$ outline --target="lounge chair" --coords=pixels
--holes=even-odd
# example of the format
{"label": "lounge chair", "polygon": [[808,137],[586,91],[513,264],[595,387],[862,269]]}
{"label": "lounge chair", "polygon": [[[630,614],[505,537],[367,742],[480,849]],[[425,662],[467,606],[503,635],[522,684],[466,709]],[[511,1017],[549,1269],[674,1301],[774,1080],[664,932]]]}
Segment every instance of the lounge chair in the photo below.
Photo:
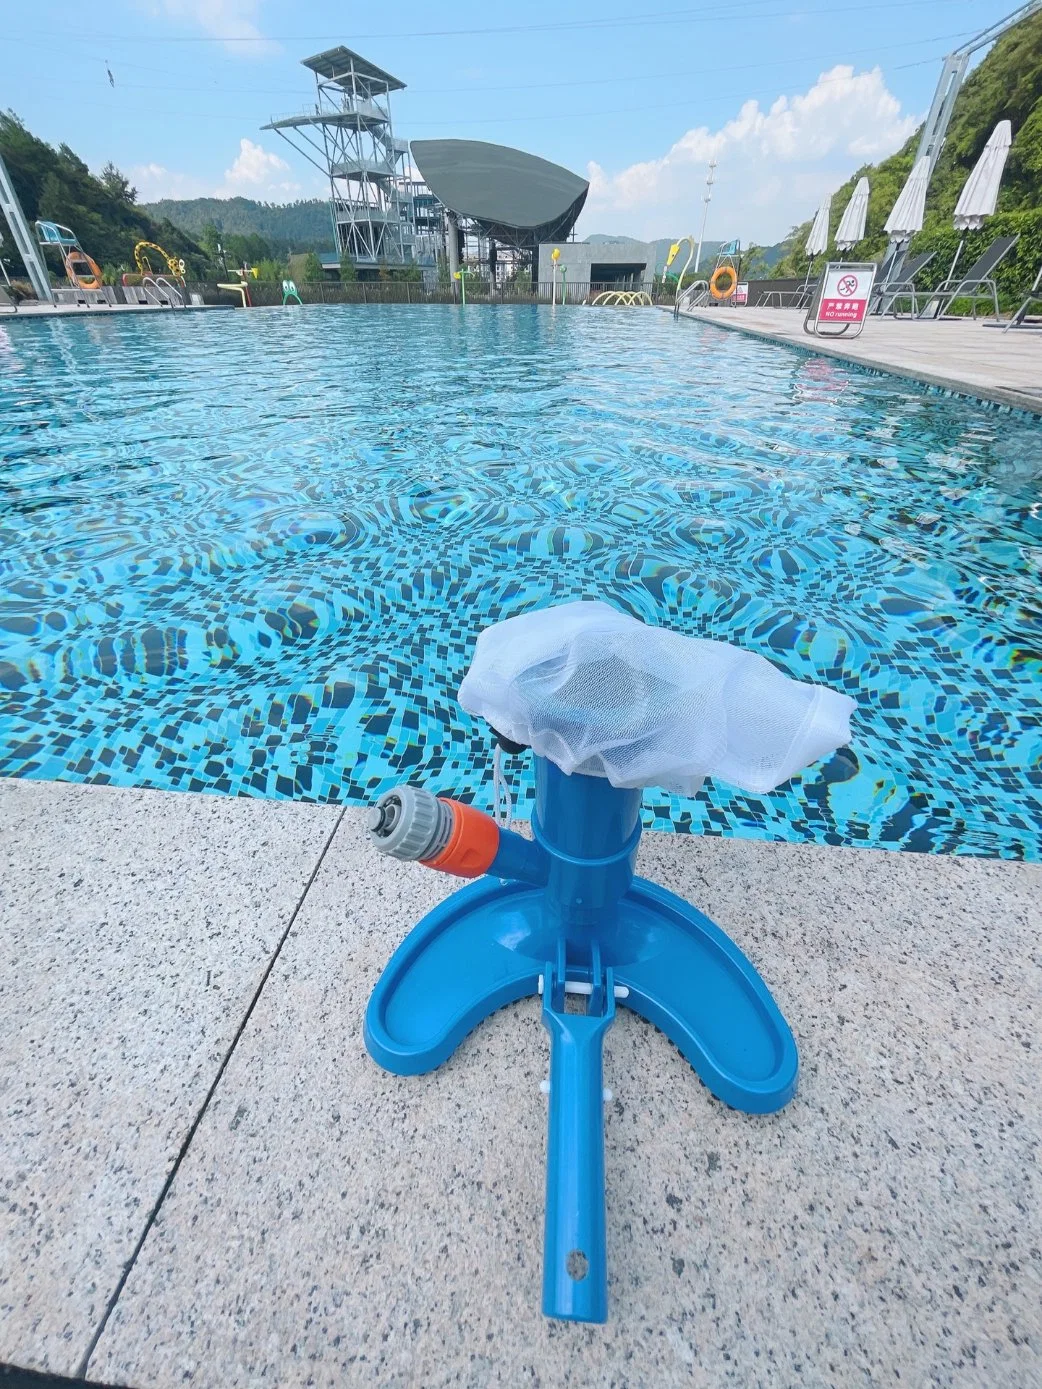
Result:
{"label": "lounge chair", "polygon": [[775,290],[769,291],[762,296],[759,302],[759,306],[787,307],[794,308],[805,308],[811,303],[817,291],[821,278],[820,274],[815,280],[811,281],[808,275],[803,284],[794,290]]}
{"label": "lounge chair", "polygon": [[918,311],[918,297],[925,292],[917,289],[915,283],[916,277],[934,257],[935,252],[927,252],[909,258],[898,268],[897,275],[892,277],[878,291],[878,301],[874,311],[882,315],[892,313],[896,316],[897,312],[895,305],[898,300],[908,298],[911,303],[911,315],[915,316]]}
{"label": "lounge chair", "polygon": [[901,275],[907,252],[907,244],[898,243],[892,247],[877,269],[868,311],[872,314],[879,314],[884,289],[891,280],[895,280]]}
{"label": "lounge chair", "polygon": [[1040,265],[1030,291],[1024,301],[1004,327],[1002,332],[1007,332],[1014,327],[1028,327],[1032,329],[1042,328],[1042,320],[1028,320],[1028,313],[1031,306],[1036,303],[1042,306],[1042,265]]}
{"label": "lounge chair", "polygon": [[874,290],[881,290],[890,280],[900,275],[907,252],[907,246],[899,242],[891,249],[889,253],[879,265],[876,275]]}
{"label": "lounge chair", "polygon": [[949,276],[933,290],[929,300],[918,314],[919,318],[940,318],[946,313],[954,300],[970,298],[972,307],[972,317],[976,317],[977,302],[991,300],[997,320],[1000,315],[997,288],[993,273],[1019,240],[1019,235],[996,238],[988,249],[963,276]]}

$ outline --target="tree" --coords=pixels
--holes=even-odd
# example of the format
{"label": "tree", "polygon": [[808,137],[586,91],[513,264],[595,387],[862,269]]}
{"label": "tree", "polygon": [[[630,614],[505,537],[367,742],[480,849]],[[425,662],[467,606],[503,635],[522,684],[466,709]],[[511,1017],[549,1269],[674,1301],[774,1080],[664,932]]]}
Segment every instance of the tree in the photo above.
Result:
{"label": "tree", "polygon": [[[157,222],[127,199],[134,193],[119,171],[107,165],[108,182],[91,174],[86,164],[66,145],[56,149],[31,134],[13,112],[0,112],[0,150],[28,221],[53,220],[71,227],[86,252],[101,266],[132,265],[134,245],[142,240],[160,243],[170,254],[185,258],[190,275],[198,275],[207,262],[203,250],[194,240],[168,222]],[[54,252],[47,256],[50,271],[59,269]],[[20,257],[13,267],[18,274]]]}
{"label": "tree", "polygon": [[267,258],[259,261],[254,267],[257,280],[265,282],[279,282],[285,275],[285,267],[279,262],[273,259]]}
{"label": "tree", "polygon": [[255,264],[262,260],[273,258],[273,251],[267,239],[255,233],[245,235],[239,234],[228,234],[221,239],[227,261],[232,264]]}
{"label": "tree", "polygon": [[104,166],[100,178],[101,184],[111,196],[132,206],[136,204],[138,194],[137,190],[112,162],[108,161]]}
{"label": "tree", "polygon": [[341,257],[340,262],[340,278],[342,283],[356,282],[358,278],[357,266],[348,252],[344,252]]}
{"label": "tree", "polygon": [[306,282],[316,282],[323,280],[323,270],[317,254],[312,250],[305,255],[301,279]]}
{"label": "tree", "polygon": [[767,249],[754,243],[747,248],[742,265],[742,275],[743,281],[773,278],[773,274],[771,262],[767,256]]}
{"label": "tree", "polygon": [[215,222],[211,220],[205,223],[199,236],[199,241],[204,250],[212,257],[216,257],[221,243],[219,230]]}

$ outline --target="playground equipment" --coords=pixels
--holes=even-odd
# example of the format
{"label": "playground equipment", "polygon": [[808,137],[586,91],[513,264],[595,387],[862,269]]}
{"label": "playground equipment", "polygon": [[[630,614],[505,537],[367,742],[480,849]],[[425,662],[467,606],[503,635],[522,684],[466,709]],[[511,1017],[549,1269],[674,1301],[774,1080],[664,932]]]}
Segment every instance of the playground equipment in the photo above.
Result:
{"label": "playground equipment", "polygon": [[69,227],[52,222],[38,220],[35,224],[39,244],[44,248],[53,247],[57,249],[62,258],[66,275],[73,286],[82,290],[101,291],[104,285],[102,270],[82,248],[76,236]]}
{"label": "playground equipment", "polygon": [[371,996],[365,1019],[365,1045],[378,1064],[399,1075],[419,1074],[439,1066],[480,1021],[507,1003],[538,993],[551,1044],[542,1311],[550,1317],[601,1322],[608,1316],[601,1048],[619,1002],[656,1024],[676,1045],[715,1097],[748,1113],[765,1114],[783,1107],[795,1092],[798,1062],[794,1038],[763,981],[734,943],[697,908],[634,874],[643,786],[656,785],[690,796],[709,773],[761,794],[848,740],[852,699],[822,687],[797,684],[755,654],[645,625],[600,602],[578,602],[510,618],[483,631],[459,696],[462,707],[486,720],[496,738],[497,812],[500,751],[535,754],[535,804],[530,841],[509,830],[509,801],[501,819],[410,785],[383,794],[369,813],[369,835],[379,851],[466,878],[489,877],[449,897],[415,926],[391,958]]}
{"label": "playground equipment", "polygon": [[155,243],[140,240],[134,247],[134,257],[138,272],[143,276],[156,274],[147,255],[148,250],[153,251],[165,261],[167,270],[170,276],[183,280],[186,267],[183,259],[170,255],[160,246]]}
{"label": "playground equipment", "polygon": [[295,299],[297,303],[303,305],[294,280],[292,278],[282,279],[282,306],[285,306],[291,299]]}
{"label": "playground equipment", "polygon": [[636,307],[653,306],[653,300],[647,292],[641,291],[605,291],[598,294],[591,302],[591,307]]}
{"label": "playground equipment", "polygon": [[561,300],[562,304],[566,302],[567,286],[567,266],[559,266],[561,253],[559,247],[554,247],[551,252],[552,272],[552,305],[557,306],[557,272],[560,267],[562,275],[562,296]]}
{"label": "playground equipment", "polygon": [[217,287],[218,289],[241,294],[242,308],[252,307],[252,302],[247,281],[243,278],[236,282],[218,282]]}
{"label": "playground equipment", "polygon": [[461,306],[466,307],[466,278],[471,272],[466,265],[461,265],[459,269],[453,274],[453,278],[459,282],[461,291]]}
{"label": "playground equipment", "polygon": [[[679,309],[679,302],[683,287],[684,277],[696,252],[696,243],[693,235],[687,234],[671,245],[664,269],[664,277],[685,242],[689,243],[689,253],[686,261],[678,277],[674,300],[674,316],[677,316]],[[696,263],[696,273],[698,268]]]}

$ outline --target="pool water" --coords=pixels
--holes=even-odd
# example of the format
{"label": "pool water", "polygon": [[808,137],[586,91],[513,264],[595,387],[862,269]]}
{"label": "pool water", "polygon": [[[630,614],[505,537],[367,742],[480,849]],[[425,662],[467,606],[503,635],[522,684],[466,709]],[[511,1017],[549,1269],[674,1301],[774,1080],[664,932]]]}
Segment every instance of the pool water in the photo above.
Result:
{"label": "pool water", "polygon": [[[0,774],[323,801],[365,801],[404,777],[489,804],[488,733],[454,703],[477,634],[488,622],[549,602],[599,595],[643,619],[758,650],[796,679],[825,682],[856,697],[855,743],[774,793],[757,797],[712,783],[696,801],[645,793],[647,823],[664,829],[1038,859],[1042,778],[1042,422],[651,311],[429,306],[315,308],[0,324]],[[527,769],[509,762],[525,804]]]}

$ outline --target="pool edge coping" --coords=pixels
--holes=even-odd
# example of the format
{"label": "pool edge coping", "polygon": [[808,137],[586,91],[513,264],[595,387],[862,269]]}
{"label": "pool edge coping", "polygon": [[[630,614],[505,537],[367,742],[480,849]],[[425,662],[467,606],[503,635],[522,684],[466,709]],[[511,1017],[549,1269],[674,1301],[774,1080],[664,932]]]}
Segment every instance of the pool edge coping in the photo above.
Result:
{"label": "pool edge coping", "polygon": [[[964,382],[897,365],[867,362],[838,347],[817,339],[807,343],[798,342],[766,330],[737,322],[717,321],[705,315],[681,309],[679,317],[730,332],[736,332],[807,355],[821,355],[831,357],[878,376],[892,375],[919,383],[933,390],[986,405],[1025,414],[1033,419],[1042,419],[1042,401],[1035,401],[1015,390],[1004,388],[987,389]],[[659,311],[673,313],[672,307],[658,304]]]}

